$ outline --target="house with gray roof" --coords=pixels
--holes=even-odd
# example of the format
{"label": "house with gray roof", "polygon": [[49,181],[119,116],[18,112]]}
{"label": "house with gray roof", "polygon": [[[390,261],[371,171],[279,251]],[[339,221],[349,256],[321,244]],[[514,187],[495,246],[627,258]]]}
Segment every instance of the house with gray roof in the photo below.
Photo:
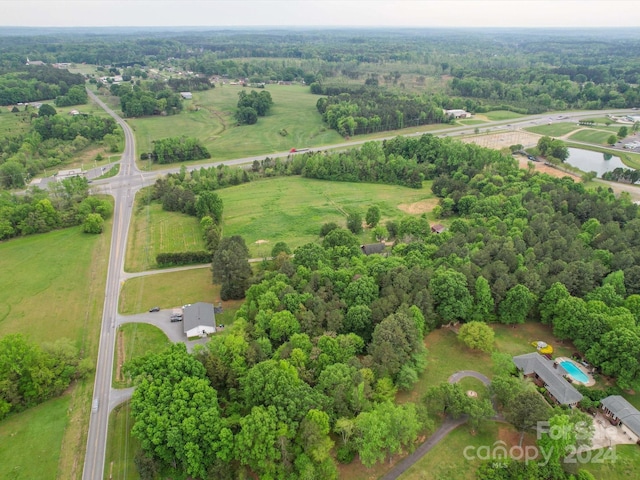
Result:
{"label": "house with gray roof", "polygon": [[188,338],[206,335],[215,333],[216,329],[214,307],[211,303],[199,302],[198,303],[186,305],[183,308],[183,331]]}
{"label": "house with gray roof", "polygon": [[384,252],[385,248],[385,244],[381,242],[379,243],[371,244],[367,244],[361,245],[361,251],[366,255],[376,254],[380,254]]}
{"label": "house with gray roof", "polygon": [[568,373],[558,363],[548,359],[536,352],[526,354],[514,357],[513,360],[518,369],[522,371],[525,376],[533,379],[534,383],[545,388],[552,400],[561,405],[567,405],[573,407],[583,398],[582,394],[575,389],[565,377]]}
{"label": "house with gray roof", "polygon": [[640,440],[640,412],[636,408],[620,395],[611,395],[601,400],[601,408],[606,416],[613,425],[620,425],[624,433],[637,442]]}

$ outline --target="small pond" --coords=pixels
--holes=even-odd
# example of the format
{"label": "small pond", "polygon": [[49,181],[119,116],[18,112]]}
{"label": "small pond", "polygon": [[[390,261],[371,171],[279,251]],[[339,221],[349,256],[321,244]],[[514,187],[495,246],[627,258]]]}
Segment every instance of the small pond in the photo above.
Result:
{"label": "small pond", "polygon": [[596,171],[598,177],[602,177],[603,173],[614,170],[619,167],[627,169],[630,168],[624,164],[619,157],[610,154],[574,148],[568,148],[569,152],[569,157],[565,163],[578,168],[584,172]]}

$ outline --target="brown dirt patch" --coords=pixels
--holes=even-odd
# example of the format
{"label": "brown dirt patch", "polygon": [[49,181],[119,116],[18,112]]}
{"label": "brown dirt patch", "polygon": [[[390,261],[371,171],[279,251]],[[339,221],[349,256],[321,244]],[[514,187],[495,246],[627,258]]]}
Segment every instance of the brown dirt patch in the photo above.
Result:
{"label": "brown dirt patch", "polygon": [[[573,173],[564,171],[559,169],[552,166],[546,165],[541,162],[532,162],[536,171],[547,174],[551,176],[561,178],[565,176],[571,176],[577,180],[581,180],[579,176]],[[518,158],[519,167],[522,169],[528,169],[528,162],[530,161],[523,157]]]}
{"label": "brown dirt patch", "polygon": [[397,207],[402,211],[409,214],[419,214],[431,212],[436,205],[438,205],[439,200],[434,198],[435,199],[429,199],[423,200],[410,204],[399,204]]}
{"label": "brown dirt patch", "polygon": [[521,130],[506,130],[502,132],[483,134],[462,138],[461,141],[468,143],[473,143],[483,147],[501,150],[499,149],[507,148],[512,145],[519,144],[526,146],[524,147],[536,145],[540,135],[535,134]]}
{"label": "brown dirt patch", "polygon": [[124,335],[123,330],[119,329],[117,337],[117,349],[118,355],[116,369],[116,380],[120,382],[125,380],[122,374],[122,365],[124,364],[125,360]]}

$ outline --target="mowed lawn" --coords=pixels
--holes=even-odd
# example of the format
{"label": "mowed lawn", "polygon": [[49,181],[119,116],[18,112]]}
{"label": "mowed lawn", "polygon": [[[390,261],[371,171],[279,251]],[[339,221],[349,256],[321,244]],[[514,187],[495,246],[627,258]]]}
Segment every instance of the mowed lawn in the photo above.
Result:
{"label": "mowed lawn", "polygon": [[545,125],[537,125],[539,126],[525,128],[524,130],[539,134],[554,137],[558,137],[566,135],[575,130],[581,128],[574,123],[561,122]]}
{"label": "mowed lawn", "polygon": [[[484,421],[475,432],[471,432],[469,425],[463,425],[451,432],[399,478],[401,480],[431,480],[436,479],[459,480],[471,480],[476,478],[476,470],[482,461],[476,452],[479,447],[489,447],[490,452],[496,441],[501,440],[507,444],[507,448],[518,445],[520,435],[511,425],[490,421]],[[535,443],[535,437],[526,434],[523,445],[531,445]],[[486,453],[486,449],[479,452]]]}
{"label": "mowed lawn", "polygon": [[[152,117],[127,120],[135,131],[138,154],[151,151],[153,140],[183,135],[199,138],[212,154],[211,161],[222,160],[287,151],[294,147],[301,148],[343,142],[342,136],[324,126],[321,116],[316,109],[316,102],[320,97],[310,93],[308,87],[296,85],[287,86],[279,85],[269,85],[265,88],[271,95],[274,103],[268,115],[259,118],[257,124],[238,126],[234,116],[240,90],[250,93],[252,89],[229,85],[223,85],[207,91],[193,93],[193,99],[184,101],[184,110],[179,115],[164,117]],[[259,92],[263,89],[253,89]]]}
{"label": "mowed lawn", "polygon": [[[98,324],[103,305],[105,278],[108,255],[109,228],[101,235],[89,235],[82,232],[80,226],[43,234],[14,239],[0,243],[0,328],[0,336],[15,333],[22,333],[31,341],[38,343],[54,341],[59,338],[70,338],[80,347],[86,347],[85,341],[93,337],[88,329],[94,330]],[[89,341],[98,345],[95,339]]]}
{"label": "mowed lawn", "polygon": [[[42,479],[71,478],[68,472],[59,472],[58,468],[63,444],[63,434],[69,421],[68,411],[71,398],[69,393],[13,416],[0,423],[0,479]],[[84,445],[76,445],[83,449]]]}
{"label": "mowed lawn", "polygon": [[588,129],[584,129],[576,132],[569,137],[570,140],[596,144],[602,145],[607,144],[607,140],[612,134],[615,135],[615,132],[607,132],[602,130]]}
{"label": "mowed lawn", "polygon": [[164,309],[177,307],[188,303],[203,302],[215,303],[219,302],[219,285],[212,285],[212,273],[209,267],[195,269],[155,274],[130,279],[125,282],[121,290],[119,308],[120,314],[133,314],[143,312],[154,306],[158,306]]}
{"label": "mowed lawn", "polygon": [[[293,249],[304,244],[318,240],[321,226],[328,222],[335,222],[341,226],[346,227],[345,211],[359,211],[363,217],[370,206],[376,205],[380,208],[382,217],[381,224],[390,219],[399,219],[408,214],[400,208],[410,205],[424,206],[424,211],[428,212],[438,203],[428,184],[419,190],[396,186],[360,183],[332,182],[295,177],[278,177],[249,183],[217,191],[224,203],[223,236],[239,235],[244,238],[253,258],[268,256],[275,242],[284,241]],[[366,231],[361,237],[362,242],[372,242],[371,233]],[[264,240],[268,243],[255,244],[259,240]]]}
{"label": "mowed lawn", "polygon": [[156,258],[157,253],[165,253],[189,251],[199,251],[204,249],[204,242],[197,218],[177,212],[171,212],[163,211],[160,204],[155,203],[135,210],[131,222],[128,238],[125,265],[125,270],[131,272],[145,271],[157,267]]}
{"label": "mowed lawn", "polygon": [[115,353],[113,385],[114,388],[124,388],[132,386],[130,381],[120,372],[120,378],[118,378],[118,365],[123,365],[127,362],[145,355],[160,353],[169,347],[171,343],[164,332],[156,326],[143,323],[128,323],[120,326],[117,332],[117,342],[115,348]]}
{"label": "mowed lawn", "polygon": [[518,113],[504,110],[497,110],[493,111],[480,115],[475,116],[480,118],[485,117],[491,121],[495,121],[508,120],[522,117],[524,115]]}

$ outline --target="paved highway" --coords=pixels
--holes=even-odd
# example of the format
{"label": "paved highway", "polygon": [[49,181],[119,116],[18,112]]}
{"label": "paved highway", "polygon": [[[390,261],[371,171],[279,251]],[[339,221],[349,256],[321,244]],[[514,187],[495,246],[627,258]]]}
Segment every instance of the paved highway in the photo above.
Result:
{"label": "paved highway", "polygon": [[[125,149],[120,161],[120,172],[114,177],[93,182],[93,189],[113,196],[115,200],[112,235],[98,356],[96,370],[92,408],[83,475],[84,480],[96,480],[104,478],[106,444],[108,429],[108,419],[110,410],[131,396],[132,389],[116,390],[111,388],[116,336],[117,309],[121,282],[127,277],[124,272],[124,257],[129,226],[136,192],[142,187],[153,184],[160,175],[179,171],[179,167],[151,172],[141,172],[137,167],[135,161],[135,142],[133,133],[128,124],[89,90],[90,98],[111,115],[123,129],[125,138]],[[548,114],[530,116],[524,119],[510,120],[510,124],[506,121],[489,122],[480,126],[482,130],[499,130],[521,128],[552,121],[570,121],[613,113],[627,112],[623,110],[609,110],[611,111],[568,112],[550,117]],[[229,165],[249,164],[256,160],[261,160],[268,156],[272,158],[289,156],[290,152],[280,152],[257,156],[216,162],[190,167],[190,170],[222,164]],[[472,134],[477,126],[450,127],[428,132],[435,135],[448,136],[458,136]],[[321,147],[313,147],[315,151],[353,148],[369,140],[359,140]],[[391,139],[398,135],[394,134],[377,140]],[[425,132],[417,132],[409,136],[419,136]]]}

